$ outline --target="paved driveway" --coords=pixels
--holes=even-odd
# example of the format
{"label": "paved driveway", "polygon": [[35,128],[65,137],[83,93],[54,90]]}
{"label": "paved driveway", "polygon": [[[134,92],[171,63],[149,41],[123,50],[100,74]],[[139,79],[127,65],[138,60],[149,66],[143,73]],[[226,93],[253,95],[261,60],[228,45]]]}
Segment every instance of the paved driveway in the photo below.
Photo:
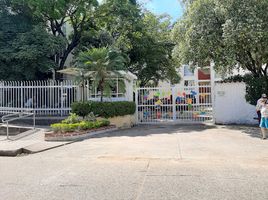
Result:
{"label": "paved driveway", "polygon": [[259,139],[259,132],[257,128],[235,126],[231,127],[215,126],[162,126],[142,126],[127,130],[104,134],[94,138],[37,154],[12,158],[0,157],[0,199],[92,199],[100,200],[127,199],[140,200],[185,199],[208,200],[213,199],[268,200],[268,141]]}

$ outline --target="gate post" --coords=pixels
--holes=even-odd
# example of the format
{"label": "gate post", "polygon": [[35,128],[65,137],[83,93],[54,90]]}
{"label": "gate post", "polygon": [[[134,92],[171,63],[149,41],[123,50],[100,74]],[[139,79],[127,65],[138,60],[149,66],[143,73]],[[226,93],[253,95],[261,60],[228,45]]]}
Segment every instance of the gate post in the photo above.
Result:
{"label": "gate post", "polygon": [[212,121],[215,125],[215,74],[214,67],[215,65],[213,61],[210,65],[210,74],[211,78],[210,76],[211,80],[211,96],[212,112]]}
{"label": "gate post", "polygon": [[173,115],[173,121],[176,121],[176,94],[175,87],[171,87],[172,99],[172,109],[173,113],[172,111]]}
{"label": "gate post", "polygon": [[139,106],[138,101],[138,88],[136,88],[135,93],[135,97],[136,111],[136,118],[135,116],[136,120],[136,124],[140,123],[139,122],[139,119],[138,114],[139,116],[138,109],[138,104]]}

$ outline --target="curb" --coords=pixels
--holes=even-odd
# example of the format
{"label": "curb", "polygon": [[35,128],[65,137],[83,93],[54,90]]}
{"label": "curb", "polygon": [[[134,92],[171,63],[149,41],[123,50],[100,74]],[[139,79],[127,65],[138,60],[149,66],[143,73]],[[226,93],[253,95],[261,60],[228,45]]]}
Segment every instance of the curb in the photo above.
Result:
{"label": "curb", "polygon": [[24,153],[27,154],[33,154],[49,150],[63,146],[76,142],[77,141],[71,141],[73,142],[69,142],[67,143],[61,144],[46,148],[41,149],[34,151],[36,150],[32,150],[28,149],[28,148],[33,145],[30,145],[27,147],[20,148],[15,150],[0,150],[0,156],[7,157],[15,157],[19,155]]}
{"label": "curb", "polygon": [[23,153],[23,148],[19,148],[21,149],[11,150],[0,150],[0,156],[13,157],[17,156],[18,155]]}
{"label": "curb", "polygon": [[113,127],[108,129],[103,130],[99,130],[91,132],[85,133],[85,134],[69,136],[57,136],[55,137],[45,136],[45,141],[52,142],[63,142],[74,141],[72,142],[84,140],[96,135],[105,133],[110,132],[117,130],[119,129],[115,127]]}
{"label": "curb", "polygon": [[69,142],[62,144],[56,145],[51,147],[45,148],[38,150],[32,150],[28,149],[31,145],[27,147],[22,148],[22,152],[28,154],[33,154],[42,152],[56,148],[63,146],[68,145],[77,141],[71,141],[73,142]]}

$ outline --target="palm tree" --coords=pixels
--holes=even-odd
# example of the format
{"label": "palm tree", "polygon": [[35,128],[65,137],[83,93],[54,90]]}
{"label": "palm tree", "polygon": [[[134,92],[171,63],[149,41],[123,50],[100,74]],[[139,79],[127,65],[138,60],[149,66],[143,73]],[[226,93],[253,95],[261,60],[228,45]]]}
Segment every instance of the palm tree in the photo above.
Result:
{"label": "palm tree", "polygon": [[83,72],[83,76],[92,78],[92,86],[99,89],[101,93],[101,101],[103,101],[104,92],[109,95],[112,86],[114,82],[111,77],[116,77],[120,76],[119,71],[126,70],[126,65],[129,60],[126,55],[117,50],[111,49],[105,47],[103,48],[93,48],[79,54],[77,58],[76,63],[77,68],[80,68]]}

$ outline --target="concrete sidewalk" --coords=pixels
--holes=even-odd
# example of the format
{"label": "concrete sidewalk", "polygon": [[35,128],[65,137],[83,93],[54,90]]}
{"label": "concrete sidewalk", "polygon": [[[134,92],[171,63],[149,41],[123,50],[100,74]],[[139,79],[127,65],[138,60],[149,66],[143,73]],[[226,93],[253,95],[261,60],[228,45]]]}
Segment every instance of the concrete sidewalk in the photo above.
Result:
{"label": "concrete sidewalk", "polygon": [[23,153],[31,154],[40,152],[54,148],[65,145],[71,143],[69,142],[48,142],[44,141],[44,134],[47,130],[48,129],[42,127],[41,129],[40,127],[35,130],[31,130],[14,137],[10,137],[9,141],[6,136],[0,136],[0,156],[16,156]]}

